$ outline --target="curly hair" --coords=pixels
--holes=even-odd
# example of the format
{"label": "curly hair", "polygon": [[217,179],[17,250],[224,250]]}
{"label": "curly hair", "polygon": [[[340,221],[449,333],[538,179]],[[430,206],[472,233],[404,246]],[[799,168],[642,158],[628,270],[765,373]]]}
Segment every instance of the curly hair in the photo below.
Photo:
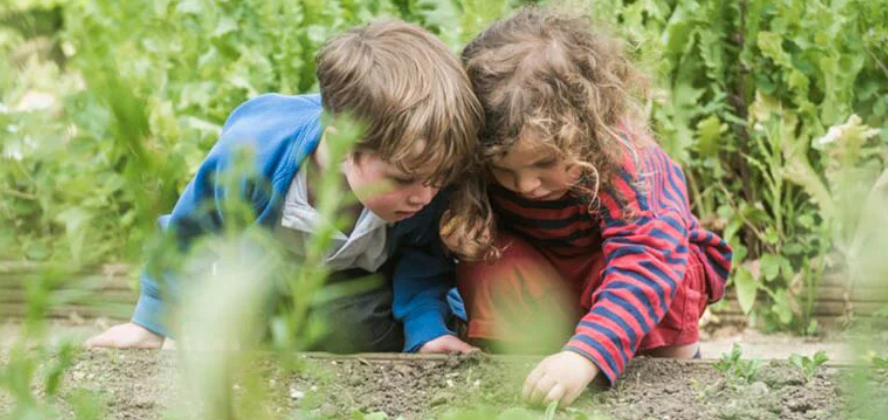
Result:
{"label": "curly hair", "polygon": [[473,177],[466,177],[452,197],[450,210],[442,224],[442,235],[455,234],[462,238],[457,246],[447,245],[463,259],[487,259],[496,257],[499,253],[493,246],[496,228],[485,187],[491,176],[485,168],[491,160],[503,157],[523,135],[551,148],[558,157],[581,167],[582,176],[572,190],[587,198],[591,209],[605,183],[619,174],[625,153],[636,154],[636,144],[631,144],[617,132],[621,125],[631,126],[634,131],[647,130],[639,100],[647,93],[647,78],[637,71],[624,53],[622,43],[599,28],[589,16],[572,15],[554,8],[525,7],[512,16],[494,23],[466,46],[462,54],[463,63],[485,114],[485,124],[480,140],[479,160],[485,163]]}

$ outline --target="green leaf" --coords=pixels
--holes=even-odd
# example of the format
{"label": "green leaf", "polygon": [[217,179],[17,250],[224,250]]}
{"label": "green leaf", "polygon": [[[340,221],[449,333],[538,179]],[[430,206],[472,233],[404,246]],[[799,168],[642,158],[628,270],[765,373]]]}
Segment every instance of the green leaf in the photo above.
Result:
{"label": "green leaf", "polygon": [[518,407],[514,407],[503,412],[498,416],[497,415],[496,420],[536,420],[537,418],[534,413],[526,409]]}
{"label": "green leaf", "polygon": [[204,14],[204,3],[200,0],[182,0],[176,7],[177,12],[184,14],[200,15]]}
{"label": "green leaf", "polygon": [[761,256],[760,265],[762,274],[766,281],[774,281],[780,274],[782,269],[784,276],[789,276],[792,274],[789,260],[782,256],[768,253]]}
{"label": "green leaf", "polygon": [[822,365],[830,360],[829,359],[829,358],[823,350],[819,350],[814,354],[813,361],[817,366]]}
{"label": "green leaf", "polygon": [[90,213],[83,209],[78,207],[73,207],[64,211],[56,216],[56,220],[64,224],[70,250],[71,254],[76,262],[81,261],[84,240],[87,232],[88,222],[92,217]]}
{"label": "green leaf", "polygon": [[771,309],[777,315],[780,322],[784,325],[788,325],[792,322],[793,314],[792,305],[790,300],[791,298],[785,289],[779,289],[775,291],[773,296],[774,302]]}
{"label": "green leaf", "polygon": [[558,401],[552,401],[552,402],[548,404],[545,414],[545,420],[553,420],[555,416],[558,406]]}
{"label": "green leaf", "polygon": [[766,31],[758,32],[757,40],[757,44],[759,48],[765,56],[770,58],[779,65],[786,67],[791,67],[792,65],[789,55],[785,52],[782,45],[783,39],[781,35],[773,32]]}
{"label": "green leaf", "polygon": [[222,37],[227,34],[233,32],[237,30],[238,26],[237,22],[232,18],[228,16],[223,16],[220,21],[213,33],[213,37]]}
{"label": "green leaf", "polygon": [[689,45],[694,28],[692,20],[692,14],[687,9],[694,8],[695,2],[679,3],[669,20],[666,31],[662,35],[661,41],[668,54],[675,57],[680,56]]}
{"label": "green leaf", "polygon": [[384,412],[377,412],[366,414],[357,411],[352,413],[352,420],[388,420],[388,415]]}
{"label": "green leaf", "polygon": [[748,270],[742,267],[738,267],[734,275],[734,283],[736,290],[739,303],[744,313],[748,315],[753,308],[755,301],[759,284],[757,280],[752,275]]}
{"label": "green leaf", "polygon": [[713,115],[697,123],[697,142],[698,150],[703,157],[713,157],[717,155],[721,138],[728,128],[726,124],[722,123],[718,116]]}

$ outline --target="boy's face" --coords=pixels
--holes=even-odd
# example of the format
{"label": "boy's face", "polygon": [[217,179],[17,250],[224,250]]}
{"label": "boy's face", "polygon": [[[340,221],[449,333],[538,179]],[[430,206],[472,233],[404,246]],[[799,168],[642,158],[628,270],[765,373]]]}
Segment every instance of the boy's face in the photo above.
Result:
{"label": "boy's face", "polygon": [[374,154],[365,152],[358,155],[352,154],[345,163],[345,175],[350,187],[362,204],[376,215],[387,222],[396,222],[413,216],[432,200],[438,192],[439,188],[427,184],[428,176],[424,174],[410,173],[404,173],[395,166],[381,159]]}
{"label": "boy's face", "polygon": [[505,156],[494,158],[491,164],[491,172],[497,182],[504,187],[530,200],[543,201],[557,200],[563,197],[578,180],[581,171],[579,166],[570,164],[556,155],[551,149],[524,136],[511,146]]}

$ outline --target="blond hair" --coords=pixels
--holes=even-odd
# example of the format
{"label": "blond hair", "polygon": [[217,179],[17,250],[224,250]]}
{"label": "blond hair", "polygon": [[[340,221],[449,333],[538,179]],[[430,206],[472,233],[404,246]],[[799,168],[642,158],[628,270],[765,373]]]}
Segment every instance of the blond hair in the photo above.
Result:
{"label": "blond hair", "polygon": [[479,132],[483,122],[481,109],[459,60],[442,41],[421,27],[396,20],[375,22],[355,28],[328,40],[316,58],[317,74],[324,108],[335,114],[346,112],[366,123],[365,133],[355,147],[355,153],[372,152],[407,173],[421,169],[431,173],[431,183],[449,184],[473,162]]}

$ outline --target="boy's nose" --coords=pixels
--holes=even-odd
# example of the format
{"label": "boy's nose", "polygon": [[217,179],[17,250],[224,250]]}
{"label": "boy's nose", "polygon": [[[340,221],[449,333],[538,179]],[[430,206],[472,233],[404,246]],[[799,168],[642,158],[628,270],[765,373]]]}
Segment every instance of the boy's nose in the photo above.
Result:
{"label": "boy's nose", "polygon": [[423,206],[427,205],[434,197],[437,193],[438,189],[434,187],[421,185],[415,193],[411,195],[409,200],[412,205]]}

